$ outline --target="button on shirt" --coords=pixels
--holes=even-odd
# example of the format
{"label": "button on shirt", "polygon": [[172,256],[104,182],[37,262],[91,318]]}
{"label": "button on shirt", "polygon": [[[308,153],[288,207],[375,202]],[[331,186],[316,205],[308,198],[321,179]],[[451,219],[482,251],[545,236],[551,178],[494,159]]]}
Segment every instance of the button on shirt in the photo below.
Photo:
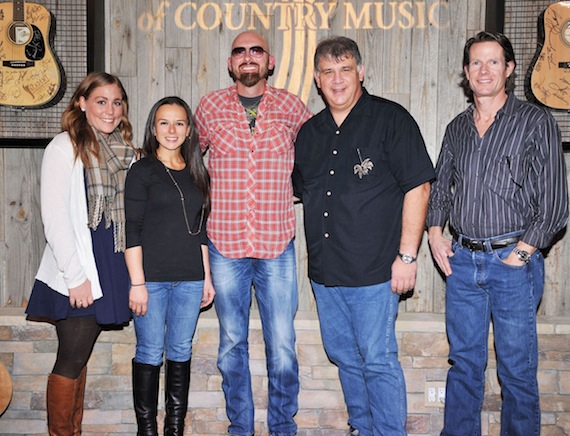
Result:
{"label": "button on shirt", "polygon": [[255,128],[252,135],[244,108],[239,100],[236,85],[226,89],[215,91],[202,98],[195,114],[201,146],[204,150],[209,147],[208,168],[211,179],[211,191],[212,211],[208,220],[207,230],[209,238],[223,255],[230,258],[240,258],[249,257],[267,259],[274,258],[280,255],[293,237],[295,232],[295,220],[291,182],[294,154],[293,142],[301,125],[312,115],[299,98],[284,90],[267,86],[258,108]]}
{"label": "button on shirt", "polygon": [[300,131],[295,144],[295,168],[293,177],[296,196],[302,199],[309,261],[309,278],[327,286],[364,286],[386,282],[391,278],[391,266],[397,256],[401,233],[402,206],[405,192],[433,179],[434,171],[418,126],[408,112],[398,104],[370,95],[363,89],[363,94],[341,126],[337,126],[328,107],[307,122]]}
{"label": "button on shirt", "polygon": [[555,234],[565,226],[568,216],[568,199],[565,162],[562,150],[560,132],[554,119],[546,109],[518,100],[511,92],[504,106],[499,110],[494,121],[482,138],[478,134],[473,115],[474,109],[473,105],[454,119],[447,127],[436,169],[437,179],[432,186],[428,210],[427,225],[443,227],[449,218],[452,229],[471,238],[491,238],[517,231],[524,231],[521,240],[540,249],[548,246]]}

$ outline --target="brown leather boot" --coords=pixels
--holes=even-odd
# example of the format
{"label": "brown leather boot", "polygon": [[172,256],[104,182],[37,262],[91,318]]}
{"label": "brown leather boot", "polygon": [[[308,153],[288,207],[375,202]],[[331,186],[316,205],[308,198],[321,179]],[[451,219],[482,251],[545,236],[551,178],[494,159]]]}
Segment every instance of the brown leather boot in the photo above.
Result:
{"label": "brown leather boot", "polygon": [[73,425],[73,421],[76,397],[76,380],[71,379],[55,374],[50,374],[48,378],[46,395],[48,422],[48,431],[50,436],[68,436],[74,434]]}
{"label": "brown leather boot", "polygon": [[84,406],[85,387],[86,381],[86,375],[87,367],[84,367],[79,376],[75,381],[75,403],[73,419],[73,435],[76,436],[81,435],[82,431],[82,422]]}

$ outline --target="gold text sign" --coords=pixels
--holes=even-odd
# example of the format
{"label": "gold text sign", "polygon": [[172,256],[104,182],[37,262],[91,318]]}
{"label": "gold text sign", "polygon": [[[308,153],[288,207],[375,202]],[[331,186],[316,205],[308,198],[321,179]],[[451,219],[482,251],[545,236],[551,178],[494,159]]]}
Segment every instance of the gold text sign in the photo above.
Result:
{"label": "gold text sign", "polygon": [[285,89],[300,96],[303,101],[307,102],[313,81],[312,57],[317,43],[317,32],[330,29],[333,20],[341,20],[343,30],[370,30],[383,31],[421,29],[431,29],[440,30],[449,28],[449,1],[432,0],[421,1],[355,2],[292,0],[292,1],[260,2],[179,2],[161,1],[154,11],[148,10],[138,16],[137,25],[139,30],[145,32],[160,31],[164,29],[166,19],[181,31],[216,31],[222,27],[232,31],[261,30],[279,32],[281,48],[274,52],[282,54],[277,63],[278,68],[275,75],[275,86]]}

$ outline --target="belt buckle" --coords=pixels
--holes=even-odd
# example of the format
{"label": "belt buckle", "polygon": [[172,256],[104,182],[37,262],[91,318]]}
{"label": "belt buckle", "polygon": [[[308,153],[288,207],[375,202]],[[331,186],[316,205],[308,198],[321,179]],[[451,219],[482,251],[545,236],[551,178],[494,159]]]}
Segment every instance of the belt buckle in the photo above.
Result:
{"label": "belt buckle", "polygon": [[468,240],[468,247],[470,250],[471,251],[486,251],[486,248],[483,241],[477,240]]}

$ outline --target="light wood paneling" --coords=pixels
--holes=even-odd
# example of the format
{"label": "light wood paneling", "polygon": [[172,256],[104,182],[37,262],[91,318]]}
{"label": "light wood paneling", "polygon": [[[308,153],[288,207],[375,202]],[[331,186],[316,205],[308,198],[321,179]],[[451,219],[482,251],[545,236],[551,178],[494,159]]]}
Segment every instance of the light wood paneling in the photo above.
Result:
{"label": "light wood paneling", "polygon": [[4,149],[2,152],[3,158],[0,170],[2,174],[2,182],[1,197],[3,201],[2,216],[3,225],[2,241],[0,245],[0,298],[1,306],[8,306],[17,307],[25,304],[32,286],[37,267],[42,254],[45,243],[39,209],[39,180],[41,161],[43,150],[33,149]]}
{"label": "light wood paneling", "polygon": [[[449,86],[449,76],[454,83],[461,66],[461,51],[469,23],[477,21],[484,3],[453,2],[454,7],[445,2],[374,2],[352,1],[328,2],[297,2],[279,6],[274,2],[253,2],[234,4],[230,9],[226,4],[197,2],[189,6],[183,2],[137,1],[138,28],[122,23],[119,34],[129,35],[136,54],[136,75],[139,89],[129,89],[129,95],[135,93],[138,103],[130,110],[138,125],[137,138],[140,143],[145,118],[151,105],[164,94],[175,93],[186,99],[195,109],[200,97],[213,90],[231,85],[226,64],[232,40],[241,31],[254,28],[268,39],[277,64],[271,82],[303,97],[311,109],[316,112],[325,107],[312,81],[314,47],[318,41],[335,33],[354,38],[360,46],[365,67],[365,85],[371,92],[399,102],[414,115],[424,135],[431,157],[435,161],[443,127],[465,104],[460,89]],[[443,282],[433,266],[427,243],[422,245],[417,290],[406,302],[405,311],[442,311]],[[314,310],[314,302],[307,276],[305,247],[301,219],[302,206],[297,206],[298,226],[297,246],[301,310]],[[112,72],[122,76],[132,76],[132,70],[123,74],[122,62],[115,61],[125,50],[124,38],[108,39]],[[450,24],[450,16],[468,17],[472,15],[476,18],[457,20]],[[116,8],[124,15],[125,5]],[[143,16],[147,25],[140,29]],[[115,17],[109,17],[110,23],[116,22]]]}
{"label": "light wood paneling", "polygon": [[[201,96],[213,90],[230,86],[232,82],[226,70],[231,41],[243,30],[257,30],[268,38],[272,53],[276,58],[276,67],[270,82],[300,95],[314,112],[320,111],[325,106],[312,80],[314,48],[318,41],[330,35],[341,34],[355,39],[360,47],[365,67],[365,85],[370,92],[397,101],[409,110],[419,124],[432,160],[436,162],[445,127],[453,117],[466,107],[465,98],[458,86],[463,47],[467,38],[484,28],[485,0],[366,2],[361,0],[276,2],[270,1],[230,2],[138,0],[106,0],[105,30],[107,70],[120,77],[129,94],[131,119],[137,145],[141,145],[144,126],[150,107],[161,97],[174,94],[183,97],[194,110]],[[41,151],[19,150],[2,150],[0,154],[0,201],[3,206],[0,215],[0,305],[21,305],[27,298],[41,251],[43,236],[39,215],[38,182]],[[570,297],[566,291],[570,278],[570,248],[565,235],[550,252],[547,258],[546,288],[540,312],[549,315],[570,315]],[[433,263],[425,237],[421,247],[416,291],[400,306],[405,312],[444,312],[445,283]],[[315,305],[307,275],[305,242],[302,226],[302,206],[296,206],[298,229],[296,241],[301,310],[315,311]]]}

